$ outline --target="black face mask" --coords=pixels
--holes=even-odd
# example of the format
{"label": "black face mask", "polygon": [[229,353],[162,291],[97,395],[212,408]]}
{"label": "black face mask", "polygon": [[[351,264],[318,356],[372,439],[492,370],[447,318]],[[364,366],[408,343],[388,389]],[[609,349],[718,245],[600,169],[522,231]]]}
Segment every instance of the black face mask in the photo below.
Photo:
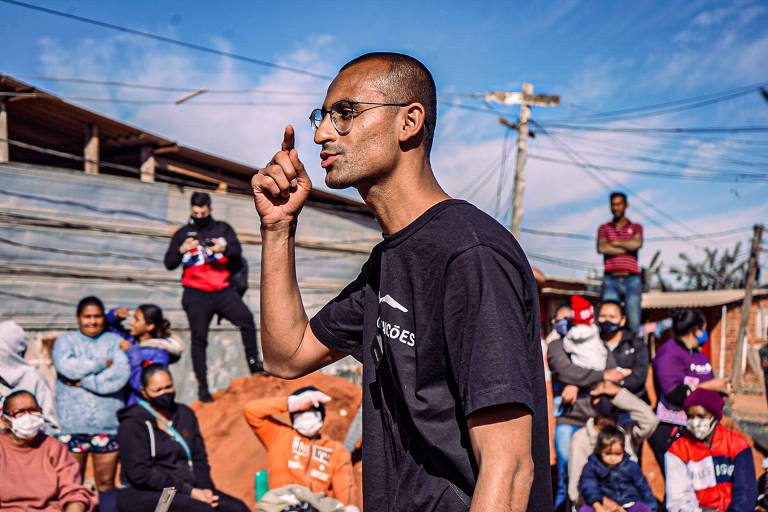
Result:
{"label": "black face mask", "polygon": [[600,335],[603,340],[606,340],[612,337],[621,327],[618,323],[608,321],[598,322],[599,327]]}
{"label": "black face mask", "polygon": [[174,410],[176,406],[175,399],[175,391],[170,391],[157,396],[148,398],[149,404],[154,408],[170,411]]}
{"label": "black face mask", "polygon": [[199,228],[203,228],[209,225],[211,221],[211,217],[209,214],[208,216],[196,218],[194,217],[190,217],[190,223],[195,226]]}

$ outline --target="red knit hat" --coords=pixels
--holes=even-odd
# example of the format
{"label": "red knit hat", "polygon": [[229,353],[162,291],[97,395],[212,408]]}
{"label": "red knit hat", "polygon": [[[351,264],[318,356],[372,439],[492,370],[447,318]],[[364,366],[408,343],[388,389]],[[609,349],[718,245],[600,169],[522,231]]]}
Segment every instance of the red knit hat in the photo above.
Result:
{"label": "red knit hat", "polygon": [[571,302],[571,308],[573,313],[573,317],[572,321],[573,325],[589,325],[593,323],[594,315],[593,307],[590,302],[578,295],[573,295],[570,300]]}
{"label": "red knit hat", "polygon": [[708,410],[719,421],[721,420],[723,415],[724,399],[717,392],[701,388],[697,388],[684,400],[683,408],[686,409],[692,406],[701,406]]}

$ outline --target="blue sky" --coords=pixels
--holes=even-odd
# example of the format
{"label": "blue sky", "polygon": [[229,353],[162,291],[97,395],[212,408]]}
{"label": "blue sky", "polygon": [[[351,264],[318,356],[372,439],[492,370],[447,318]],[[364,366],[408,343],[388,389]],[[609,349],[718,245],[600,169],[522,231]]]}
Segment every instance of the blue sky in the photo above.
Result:
{"label": "blue sky", "polygon": [[[693,181],[697,169],[767,173],[768,136],[766,132],[710,135],[578,131],[548,128],[548,123],[591,124],[604,127],[692,127],[768,125],[768,104],[757,92],[699,108],[652,117],[592,122],[590,114],[705,95],[768,81],[768,5],[758,1],[555,2],[545,3],[484,2],[482,7],[465,2],[336,2],[331,5],[312,2],[73,2],[30,0],[38,5],[331,76],[348,59],[370,50],[404,51],[422,60],[434,73],[442,103],[432,161],[437,176],[448,192],[468,199],[508,224],[514,154],[514,133],[509,139],[505,169],[501,169],[505,131],[494,113],[457,108],[456,103],[484,110],[485,103],[461,94],[519,89],[523,80],[534,84],[536,92],[561,94],[560,108],[535,108],[532,117],[547,129],[530,142],[523,227],[590,235],[609,217],[607,189],[629,190],[629,217],[644,224],[647,237],[710,233],[768,222],[768,183]],[[306,95],[208,94],[183,105],[106,103],[80,100],[80,104],[189,145],[259,167],[277,149],[284,124],[294,123],[298,131],[297,146],[316,186],[322,187],[322,173],[306,115],[322,98],[328,81],[240,62],[0,3],[0,69],[1,73],[84,78],[166,86],[220,89],[263,89],[302,92]],[[534,265],[549,273],[582,277],[601,266],[592,241],[523,234],[521,240]],[[27,80],[40,87],[70,97],[173,101],[179,93]],[[643,264],[660,248],[666,266],[678,264],[681,250],[699,258],[704,247],[732,247],[738,239],[748,246],[749,231],[700,241],[647,242],[640,256]],[[683,180],[604,170],[604,167],[683,174]],[[552,162],[576,157],[581,162],[600,165],[596,180],[571,163]],[[281,103],[269,106],[210,106],[211,101]],[[489,105],[515,120],[517,108]],[[568,261],[554,264],[537,259],[540,254]],[[649,162],[648,157],[673,163]]]}

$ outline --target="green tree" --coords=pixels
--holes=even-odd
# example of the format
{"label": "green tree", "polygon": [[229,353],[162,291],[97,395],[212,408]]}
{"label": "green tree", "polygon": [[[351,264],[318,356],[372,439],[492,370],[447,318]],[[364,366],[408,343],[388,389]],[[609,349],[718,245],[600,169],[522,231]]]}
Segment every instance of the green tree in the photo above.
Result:
{"label": "green tree", "polygon": [[682,283],[685,290],[705,290],[740,289],[745,288],[748,265],[748,258],[746,253],[741,254],[741,242],[738,242],[732,250],[725,249],[721,255],[718,249],[705,248],[705,258],[699,262],[693,262],[686,253],[679,253],[679,257],[684,263],[684,267],[671,267],[669,272],[676,276],[676,281]]}

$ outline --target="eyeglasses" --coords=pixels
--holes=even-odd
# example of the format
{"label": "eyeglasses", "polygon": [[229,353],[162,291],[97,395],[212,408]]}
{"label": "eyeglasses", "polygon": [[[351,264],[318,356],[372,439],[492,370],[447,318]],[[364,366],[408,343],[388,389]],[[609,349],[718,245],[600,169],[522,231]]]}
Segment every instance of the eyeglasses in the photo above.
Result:
{"label": "eyeglasses", "polygon": [[[341,100],[334,103],[329,110],[322,108],[317,108],[313,110],[309,117],[313,131],[316,132],[320,125],[328,114],[330,114],[332,123],[339,135],[346,135],[351,131],[354,118],[371,109],[384,106],[399,107],[409,106],[409,103],[385,103],[367,102],[347,100]],[[371,107],[360,110],[355,109],[355,105],[374,105]]]}
{"label": "eyeglasses", "polygon": [[11,418],[19,418],[27,414],[42,415],[42,409],[39,407],[31,407],[29,408],[24,408],[9,412],[3,411],[5,415]]}

